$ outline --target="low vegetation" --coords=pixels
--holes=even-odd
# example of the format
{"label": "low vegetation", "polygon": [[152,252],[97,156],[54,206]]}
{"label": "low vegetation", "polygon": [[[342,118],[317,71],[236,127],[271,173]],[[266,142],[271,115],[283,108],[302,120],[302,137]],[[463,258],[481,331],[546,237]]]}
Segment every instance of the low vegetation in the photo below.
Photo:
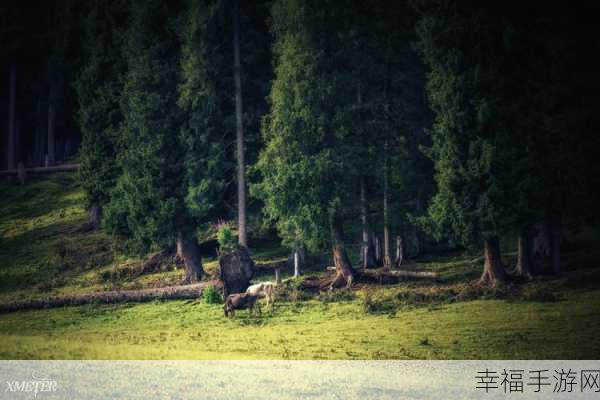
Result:
{"label": "low vegetation", "polygon": [[[262,302],[262,317],[252,316],[245,310],[239,311],[234,319],[224,319],[220,294],[214,286],[196,300],[157,301],[116,305],[95,304],[0,314],[0,359],[311,359],[541,359],[597,358],[600,354],[600,314],[600,271],[597,254],[587,242],[564,253],[565,272],[559,277],[541,276],[525,285],[517,282],[491,289],[472,284],[480,272],[482,259],[459,255],[422,259],[406,267],[439,272],[438,280],[406,280],[394,285],[356,284],[352,290],[318,291],[318,284],[327,273],[320,264],[299,278],[289,278],[290,271],[284,271],[284,283],[279,286],[274,311],[268,311]],[[166,286],[182,282],[183,270],[175,265],[167,270],[133,276],[121,275],[112,282],[111,277],[142,260],[127,258],[111,247],[111,239],[102,233],[86,230],[81,192],[72,175],[66,174],[31,181],[25,186],[2,184],[0,227],[0,300],[106,290],[110,288],[136,288]],[[285,251],[274,246],[254,250],[258,264],[282,260]],[[215,273],[216,261],[207,261],[204,266],[208,276]],[[260,269],[256,280],[272,279],[270,271]]]}

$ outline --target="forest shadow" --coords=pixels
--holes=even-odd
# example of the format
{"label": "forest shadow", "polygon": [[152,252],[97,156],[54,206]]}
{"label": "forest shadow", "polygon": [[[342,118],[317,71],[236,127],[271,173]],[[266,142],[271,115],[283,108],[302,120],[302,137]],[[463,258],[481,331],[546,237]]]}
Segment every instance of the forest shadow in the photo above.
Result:
{"label": "forest shadow", "polygon": [[85,218],[79,218],[75,220],[57,222],[28,230],[11,237],[0,237],[0,258],[4,260],[0,268],[0,292],[6,292],[17,289],[31,288],[32,291],[39,290],[43,292],[62,286],[78,275],[107,264],[111,261],[112,255],[108,241],[101,232],[86,231]]}

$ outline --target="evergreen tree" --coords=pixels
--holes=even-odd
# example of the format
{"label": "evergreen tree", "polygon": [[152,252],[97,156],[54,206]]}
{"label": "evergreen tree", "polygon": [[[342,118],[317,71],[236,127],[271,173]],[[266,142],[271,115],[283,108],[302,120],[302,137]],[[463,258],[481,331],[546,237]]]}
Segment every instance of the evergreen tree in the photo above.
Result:
{"label": "evergreen tree", "polygon": [[94,227],[98,227],[103,208],[108,202],[119,171],[116,160],[119,134],[123,118],[119,106],[123,76],[125,68],[121,52],[124,29],[124,18],[128,9],[124,1],[110,2],[95,0],[91,6],[85,22],[85,34],[84,45],[86,62],[82,67],[75,85],[79,102],[79,124],[82,134],[80,154],[80,181],[85,194],[86,206],[90,213],[90,224]]}
{"label": "evergreen tree", "polygon": [[265,201],[265,214],[274,221],[286,245],[294,246],[300,242],[312,250],[322,248],[328,244],[332,246],[334,263],[338,274],[333,285],[351,284],[354,272],[345,252],[343,230],[344,213],[347,209],[348,189],[351,177],[347,170],[350,165],[344,139],[350,130],[342,123],[347,121],[347,114],[338,112],[349,108],[334,104],[333,98],[340,99],[345,87],[343,80],[335,76],[335,53],[337,46],[336,23],[335,12],[342,9],[319,3],[281,0],[274,2],[272,11],[275,61],[275,76],[270,97],[271,110],[264,123],[265,146],[260,155],[257,166],[263,179],[255,188],[255,193]]}
{"label": "evergreen tree", "polygon": [[597,83],[594,61],[584,55],[589,53],[589,30],[592,24],[585,16],[585,10],[565,10],[561,7],[549,7],[542,9],[532,9],[524,19],[518,10],[514,10],[504,36],[514,59],[523,60],[505,71],[511,82],[514,144],[510,150],[513,155],[513,178],[517,200],[514,211],[518,222],[519,246],[516,273],[528,276],[541,267],[534,264],[531,252],[532,228],[537,225],[548,232],[550,237],[552,271],[560,273],[560,244],[565,228],[575,231],[585,221],[589,222],[598,214],[594,205],[593,179],[597,179],[597,170],[589,149],[597,149],[590,126],[594,116],[589,105],[595,103],[594,88]]}
{"label": "evergreen tree", "polygon": [[237,177],[237,194],[238,206],[237,210],[238,218],[238,241],[241,246],[247,247],[247,229],[246,225],[247,221],[246,211],[246,175],[245,148],[243,118],[243,104],[241,74],[240,45],[240,9],[238,0],[232,0],[233,45],[233,67],[235,90],[236,141]]}
{"label": "evergreen tree", "polygon": [[55,3],[53,19],[53,24],[49,33],[51,50],[48,59],[48,89],[47,150],[45,164],[49,167],[57,162],[60,149],[58,149],[60,132],[57,132],[57,125],[66,119],[66,113],[67,93],[70,86],[65,85],[69,80],[71,70],[76,63],[70,51],[73,46],[76,10],[77,3],[72,0]]}
{"label": "evergreen tree", "polygon": [[485,260],[481,282],[494,284],[505,279],[506,275],[500,257],[499,237],[511,229],[514,223],[510,205],[510,159],[506,152],[512,143],[507,122],[511,113],[506,111],[506,80],[501,72],[506,60],[499,17],[484,7],[469,7],[459,2],[432,1],[425,4],[418,26],[419,46],[426,64],[429,68],[427,87],[429,98],[435,117],[432,133],[431,155],[434,161],[437,190],[428,211],[434,226],[433,231],[439,239],[446,232],[457,242],[469,247],[483,241]]}
{"label": "evergreen tree", "polygon": [[177,87],[179,45],[175,31],[177,13],[173,4],[168,5],[158,0],[145,1],[133,1],[131,22],[127,34],[125,49],[127,68],[122,96],[121,109],[124,116],[123,131],[124,146],[119,157],[122,173],[118,180],[107,215],[110,228],[115,231],[128,231],[130,248],[139,252],[145,252],[153,247],[163,249],[177,244],[177,253],[185,261],[187,281],[197,281],[203,272],[195,234],[195,225],[185,200],[188,195],[185,164],[186,158],[186,148],[181,139],[181,113],[177,103],[178,98]]}
{"label": "evergreen tree", "polygon": [[178,103],[184,113],[184,120],[181,131],[181,139],[185,149],[185,204],[196,224],[207,223],[211,217],[217,217],[214,211],[219,210],[216,206],[223,201],[227,173],[226,146],[226,137],[223,133],[224,129],[223,116],[223,102],[227,101],[222,94],[218,92],[218,84],[225,55],[220,51],[218,32],[215,25],[218,11],[217,2],[201,0],[190,0],[183,19],[181,67]]}

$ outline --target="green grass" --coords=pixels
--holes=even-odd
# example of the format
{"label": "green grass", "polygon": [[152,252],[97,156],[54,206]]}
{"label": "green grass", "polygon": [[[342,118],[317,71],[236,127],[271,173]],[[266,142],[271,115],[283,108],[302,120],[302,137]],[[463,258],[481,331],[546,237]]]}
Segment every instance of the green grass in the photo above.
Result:
{"label": "green grass", "polygon": [[92,232],[84,233],[81,229],[85,221],[86,215],[82,206],[83,195],[76,183],[73,174],[60,174],[48,179],[36,179],[23,186],[3,182],[0,186],[3,195],[0,201],[0,297],[4,299],[47,292],[71,282],[80,274],[105,265],[111,261],[110,245],[106,237],[101,233]]}
{"label": "green grass", "polygon": [[[224,318],[221,304],[207,304],[204,300],[157,302],[138,304],[81,306],[0,314],[0,359],[579,359],[598,359],[600,354],[600,272],[596,241],[583,248],[576,246],[564,256],[565,273],[559,278],[541,276],[531,283],[493,290],[478,290],[467,283],[480,275],[482,258],[461,256],[425,258],[406,267],[437,271],[440,275],[439,281],[408,281],[390,286],[366,285],[353,292],[322,293],[316,297],[297,292],[291,280],[287,292],[281,296],[273,312],[265,311],[259,318],[241,310],[232,320]],[[118,253],[105,233],[82,230],[86,215],[82,206],[83,196],[73,175],[64,174],[32,181],[23,187],[3,182],[0,187],[4,195],[0,203],[0,300],[122,288],[136,288],[175,284],[180,281],[182,271],[176,270],[113,280],[110,273],[140,260]],[[274,245],[265,245],[252,253],[256,261],[265,262],[285,260],[286,250]],[[204,260],[205,269],[212,274],[217,268],[217,260]],[[323,274],[322,266],[315,266],[309,274]],[[255,279],[272,279],[268,272],[261,272]],[[514,254],[504,259],[511,264]]]}
{"label": "green grass", "polygon": [[600,321],[596,311],[600,309],[600,290],[582,292],[565,292],[566,299],[556,303],[534,302],[515,302],[504,300],[481,300],[401,310],[391,314],[375,315],[363,313],[360,295],[356,300],[326,303],[313,300],[295,303],[280,303],[275,310],[260,317],[249,316],[246,311],[239,312],[234,320],[224,319],[221,306],[197,302],[176,301],[116,306],[87,306],[24,312],[0,315],[0,358],[37,359],[459,359],[564,359],[597,358],[600,354]]}
{"label": "green grass", "polygon": [[[31,178],[25,186],[4,181],[0,181],[0,191],[4,194],[0,199],[0,275],[0,301],[12,300],[26,297],[30,298],[118,289],[134,289],[178,284],[184,275],[182,269],[139,276],[121,276],[117,280],[111,276],[127,266],[142,262],[140,258],[127,256],[119,252],[105,233],[86,229],[87,214],[83,206],[83,194],[73,173],[65,173],[43,178]],[[209,269],[217,267],[214,261],[208,263]]]}

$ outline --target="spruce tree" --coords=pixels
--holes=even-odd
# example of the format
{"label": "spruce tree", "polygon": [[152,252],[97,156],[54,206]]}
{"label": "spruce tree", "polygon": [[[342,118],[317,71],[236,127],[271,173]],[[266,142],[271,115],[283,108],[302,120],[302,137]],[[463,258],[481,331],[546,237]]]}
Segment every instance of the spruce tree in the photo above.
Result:
{"label": "spruce tree", "polygon": [[506,274],[500,258],[499,238],[514,226],[510,203],[510,159],[506,152],[512,140],[507,124],[510,114],[506,109],[506,80],[502,73],[502,68],[506,62],[505,51],[502,41],[502,31],[493,12],[482,7],[470,7],[452,2],[426,2],[418,28],[420,50],[429,69],[427,87],[429,99],[435,118],[432,133],[431,155],[434,162],[437,191],[430,205],[429,214],[434,226],[433,231],[439,239],[447,232],[458,244],[473,246],[483,242],[485,262],[481,282],[494,284],[505,279]]}
{"label": "spruce tree", "polygon": [[597,170],[589,149],[596,149],[590,123],[595,116],[588,105],[594,103],[595,65],[589,58],[582,62],[582,58],[586,58],[589,34],[585,19],[581,21],[581,11],[571,10],[551,6],[546,8],[533,10],[525,18],[516,12],[505,30],[505,41],[509,46],[514,59],[524,60],[522,64],[514,64],[506,72],[511,78],[514,145],[511,151],[513,155],[513,178],[516,202],[514,211],[518,222],[519,245],[516,273],[529,276],[542,266],[535,264],[531,253],[532,227],[539,226],[550,235],[551,265],[554,273],[560,273],[560,245],[565,228],[575,232],[583,223],[593,220],[598,208],[594,206],[593,179],[597,179]]}
{"label": "spruce tree", "polygon": [[[409,214],[423,214],[420,204],[426,200],[431,182],[431,167],[418,146],[427,143],[423,128],[428,122],[423,88],[424,80],[422,63],[411,45],[415,41],[414,32],[415,13],[408,5],[390,1],[368,1],[359,6],[351,7],[351,23],[345,29],[347,37],[343,43],[354,71],[351,83],[357,86],[357,103],[350,111],[352,118],[351,127],[358,137],[349,138],[359,187],[360,208],[363,230],[363,265],[372,265],[371,256],[375,249],[368,233],[374,228],[383,231],[382,262],[388,266],[399,263],[392,261],[393,244],[401,242],[412,244],[417,249],[415,229],[409,219]],[[412,240],[402,240],[404,233]]]}
{"label": "spruce tree", "polygon": [[218,32],[215,25],[218,11],[217,1],[190,0],[185,11],[181,29],[182,47],[180,66],[180,78],[178,103],[184,114],[180,137],[185,150],[184,162],[185,178],[185,205],[196,225],[208,222],[211,218],[216,217],[217,206],[223,201],[227,177],[226,141],[223,112],[224,95],[218,91],[218,84],[225,61],[223,52],[220,50]]}
{"label": "spruce tree", "polygon": [[107,3],[99,0],[95,0],[90,6],[89,12],[85,20],[84,54],[86,60],[80,71],[75,86],[77,92],[79,105],[78,118],[82,136],[80,155],[80,182],[85,194],[86,206],[90,214],[90,223],[94,228],[98,227],[103,208],[108,202],[119,171],[116,160],[119,134],[123,118],[119,106],[123,77],[125,66],[121,52],[125,18],[127,10],[125,2],[121,1]]}
{"label": "spruce tree", "polygon": [[286,245],[294,246],[300,242],[312,251],[331,245],[334,263],[338,274],[332,285],[351,284],[354,272],[345,250],[343,230],[344,214],[348,209],[349,163],[344,140],[349,131],[340,121],[347,121],[347,115],[339,113],[332,99],[344,99],[341,95],[346,87],[341,80],[335,78],[335,50],[337,46],[335,8],[312,2],[286,1],[274,1],[272,12],[272,28],[274,35],[275,76],[270,97],[271,110],[264,123],[264,134],[265,146],[260,155],[257,166],[263,178],[253,192],[264,200],[266,216],[274,221]]}
{"label": "spruce tree", "polygon": [[171,248],[176,244],[178,254],[186,264],[186,281],[197,281],[202,275],[202,266],[196,238],[193,217],[186,206],[187,186],[187,176],[185,167],[186,151],[181,135],[181,112],[177,104],[178,97],[177,88],[179,43],[175,31],[176,11],[173,6],[158,0],[143,1],[132,1],[131,21],[127,34],[125,49],[127,68],[122,96],[121,109],[124,116],[123,131],[123,148],[118,158],[122,169],[108,212],[109,227],[115,230],[128,232],[130,248],[141,253],[154,248],[160,249]]}

